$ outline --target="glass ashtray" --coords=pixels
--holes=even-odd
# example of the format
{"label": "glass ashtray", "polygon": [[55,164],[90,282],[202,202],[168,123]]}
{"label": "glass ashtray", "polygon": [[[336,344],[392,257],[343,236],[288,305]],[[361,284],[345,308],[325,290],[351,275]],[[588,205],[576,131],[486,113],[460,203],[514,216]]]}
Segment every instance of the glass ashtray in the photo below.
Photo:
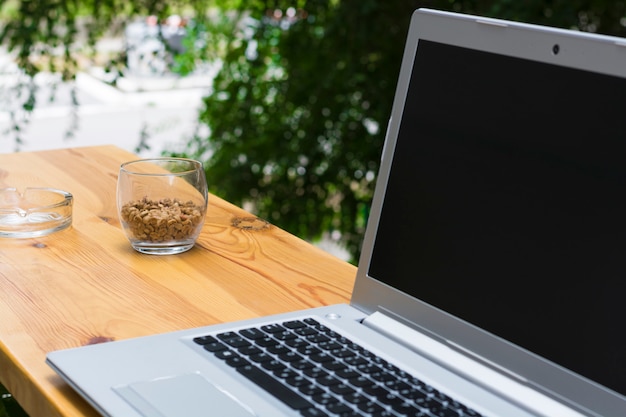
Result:
{"label": "glass ashtray", "polygon": [[0,237],[19,238],[27,238],[43,236],[62,230],[70,226],[72,221],[72,211],[73,197],[71,193],[53,188],[46,188],[28,187],[21,193],[15,188],[0,188]]}

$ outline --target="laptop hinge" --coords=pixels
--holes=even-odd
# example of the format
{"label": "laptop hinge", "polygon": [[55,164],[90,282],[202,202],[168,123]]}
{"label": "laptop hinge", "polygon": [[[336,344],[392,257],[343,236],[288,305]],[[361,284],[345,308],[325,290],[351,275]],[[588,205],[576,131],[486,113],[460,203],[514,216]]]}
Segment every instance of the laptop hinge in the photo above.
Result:
{"label": "laptop hinge", "polygon": [[[482,361],[475,355],[454,343],[443,339],[437,340],[394,319],[380,312],[374,312],[363,321],[364,325],[382,334],[396,342],[462,377],[475,383],[492,392],[505,398],[538,415],[568,417],[583,417],[581,414],[559,402],[529,387],[526,379],[486,360]],[[520,398],[524,399],[523,404],[520,403]]]}

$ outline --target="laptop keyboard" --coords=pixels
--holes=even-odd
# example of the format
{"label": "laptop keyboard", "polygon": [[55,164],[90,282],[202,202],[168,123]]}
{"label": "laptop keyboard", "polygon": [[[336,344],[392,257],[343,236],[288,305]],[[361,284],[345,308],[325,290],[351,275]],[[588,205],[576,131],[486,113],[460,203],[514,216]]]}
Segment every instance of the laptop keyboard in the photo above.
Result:
{"label": "laptop keyboard", "polygon": [[227,332],[195,338],[195,342],[253,382],[305,417],[332,416],[356,416],[477,417],[482,415],[458,402],[311,318],[244,329],[237,332]]}

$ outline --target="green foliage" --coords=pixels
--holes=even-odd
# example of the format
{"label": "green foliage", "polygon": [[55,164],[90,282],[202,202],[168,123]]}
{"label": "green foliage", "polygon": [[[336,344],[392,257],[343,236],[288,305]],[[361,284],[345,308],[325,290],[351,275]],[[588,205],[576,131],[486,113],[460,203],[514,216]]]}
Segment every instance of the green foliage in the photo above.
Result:
{"label": "green foliage", "polygon": [[[239,204],[252,202],[256,212],[279,226],[313,241],[327,231],[339,231],[344,244],[356,255],[359,247],[371,198],[383,139],[410,14],[414,7],[410,2],[358,1],[333,2],[321,1],[304,1],[291,20],[284,17],[293,2],[273,2],[273,9],[248,7],[249,17],[238,22],[237,30],[231,38],[224,59],[224,66],[215,81],[213,94],[206,98],[200,120],[208,125],[210,134],[193,138],[189,144],[189,156],[207,159],[207,172],[212,191]],[[282,19],[270,18],[275,8],[283,12]]]}
{"label": "green foliage", "polygon": [[[13,87],[0,86],[0,108],[7,107],[11,122],[8,129],[1,132],[3,136],[13,136],[17,150],[22,142],[22,132],[29,122],[31,113],[37,104],[37,88],[32,79],[40,72],[47,71],[60,74],[62,81],[72,81],[79,70],[79,57],[89,57],[97,40],[107,33],[123,27],[122,23],[136,16],[154,15],[162,19],[171,14],[191,7],[197,15],[204,16],[209,5],[205,0],[143,0],[130,2],[122,0],[0,0],[0,44],[5,45],[13,55],[22,73],[29,81],[25,82],[21,81]],[[74,117],[65,135],[72,136],[77,124]],[[50,99],[55,99],[53,94]]]}
{"label": "green foliage", "polygon": [[0,44],[6,45],[10,51],[15,52],[17,62],[26,74],[32,76],[45,69],[54,72],[60,72],[65,80],[73,79],[78,69],[77,56],[86,52],[80,48],[92,47],[99,38],[115,29],[122,27],[121,23],[125,22],[136,16],[146,16],[153,15],[162,21],[169,15],[190,9],[200,18],[204,18],[209,7],[215,3],[202,0],[142,0],[138,1],[112,0],[0,0]]}
{"label": "green foliage", "polygon": [[467,7],[471,13],[474,9],[484,15],[519,21],[577,30],[622,36],[626,36],[626,28],[623,24],[623,20],[626,14],[626,2],[622,1],[600,0],[527,0],[523,1],[509,0],[501,0],[499,1],[477,1],[475,5]]}
{"label": "green foliage", "polygon": [[203,18],[197,18],[189,22],[186,28],[186,34],[182,42],[185,52],[177,54],[173,57],[174,64],[172,70],[176,73],[182,76],[187,75],[196,70],[199,65],[213,64],[220,60],[229,41],[229,37],[233,31],[234,18],[222,12],[216,11]]}

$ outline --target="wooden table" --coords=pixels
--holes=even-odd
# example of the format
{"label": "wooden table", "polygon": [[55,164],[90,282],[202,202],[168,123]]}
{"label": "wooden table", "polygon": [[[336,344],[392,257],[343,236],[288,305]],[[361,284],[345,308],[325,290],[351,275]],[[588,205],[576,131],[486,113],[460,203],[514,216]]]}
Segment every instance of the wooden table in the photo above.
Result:
{"label": "wooden table", "polygon": [[44,237],[23,239],[0,238],[0,383],[6,386],[30,416],[95,416],[96,412],[53,372],[44,362],[46,353],[53,350],[176,330],[349,301],[356,268],[274,226],[257,221],[246,212],[211,194],[205,225],[196,246],[186,253],[168,256],[143,255],[134,251],[121,230],[116,211],[115,195],[119,164],[138,157],[111,145],[25,153],[0,154],[0,188],[9,187],[48,186],[70,191],[74,195],[73,224],[70,228]]}

